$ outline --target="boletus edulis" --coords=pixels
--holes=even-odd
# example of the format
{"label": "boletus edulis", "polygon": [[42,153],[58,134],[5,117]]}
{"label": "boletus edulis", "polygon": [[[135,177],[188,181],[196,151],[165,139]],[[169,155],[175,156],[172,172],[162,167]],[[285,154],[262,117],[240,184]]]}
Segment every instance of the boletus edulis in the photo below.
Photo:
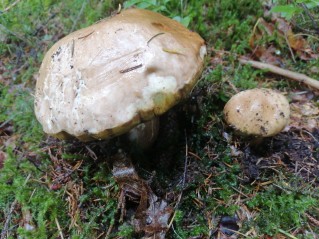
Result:
{"label": "boletus edulis", "polygon": [[276,91],[269,89],[259,88],[261,89],[253,89],[240,92],[232,97],[227,103],[224,108],[224,118],[228,125],[229,125],[242,135],[260,138],[273,136],[282,131],[289,122],[290,112],[289,102],[284,95]]}
{"label": "boletus edulis", "polygon": [[[89,27],[73,32],[54,44],[44,57],[39,73],[35,93],[35,113],[38,120],[47,134],[62,139],[76,138],[82,141],[103,140],[124,134],[140,124],[147,122],[164,113],[189,95],[202,71],[206,49],[204,41],[198,34],[187,29],[179,23],[160,14],[145,10],[135,9],[129,9],[121,12],[110,18],[100,21]],[[160,224],[164,230],[153,232],[146,229],[146,218],[152,216],[146,206],[155,205],[157,199],[145,182],[139,179],[135,171],[126,170],[121,173],[115,170],[122,165],[127,168],[126,161],[130,165],[130,159],[123,153],[118,153],[113,171],[120,185],[125,178],[131,178],[133,182],[125,183],[126,187],[139,187],[140,191],[148,196],[148,202],[141,202],[137,211],[145,211],[139,217],[139,230],[144,230],[146,238],[153,234],[160,238],[165,238],[165,224],[170,217],[148,219],[148,228]],[[157,124],[156,120],[151,124],[146,124],[130,134],[133,139],[139,141],[140,130]],[[152,136],[143,137],[142,143],[149,140],[154,140]],[[149,132],[156,135],[156,127]],[[162,210],[166,210],[162,203]]]}

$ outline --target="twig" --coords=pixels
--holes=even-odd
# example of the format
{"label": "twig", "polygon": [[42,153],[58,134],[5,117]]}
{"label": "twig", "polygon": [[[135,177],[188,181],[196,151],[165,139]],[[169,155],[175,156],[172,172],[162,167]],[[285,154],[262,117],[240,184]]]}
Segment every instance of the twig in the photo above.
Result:
{"label": "twig", "polygon": [[182,190],[184,190],[185,184],[187,173],[188,156],[188,144],[186,132],[185,133],[185,142],[186,140],[185,147],[185,157],[184,168],[183,177],[182,186]]}
{"label": "twig", "polygon": [[17,0],[3,10],[2,13],[4,13],[8,11],[18,3],[22,0]]}
{"label": "twig", "polygon": [[227,228],[227,230],[234,233],[242,236],[246,238],[248,238],[248,236],[244,234],[239,232],[240,231],[233,230],[229,228]]}
{"label": "twig", "polygon": [[84,36],[79,37],[78,39],[83,39],[89,36],[94,33],[94,30],[88,34]]}
{"label": "twig", "polygon": [[293,35],[296,37],[297,36],[305,36],[309,38],[312,38],[318,41],[319,41],[319,38],[309,34],[302,33],[298,33]]}
{"label": "twig", "polygon": [[171,54],[181,55],[185,55],[184,54],[178,51],[173,49],[163,48],[162,49],[163,51]]}
{"label": "twig", "polygon": [[301,3],[301,4],[304,9],[306,13],[310,19],[314,29],[315,29],[317,33],[319,33],[319,29],[315,22],[316,22],[316,21],[310,12],[306,4],[305,3]]}
{"label": "twig", "polygon": [[65,239],[64,238],[59,222],[57,218],[55,218],[55,221],[60,235],[61,239]]}
{"label": "twig", "polygon": [[319,227],[319,221],[307,213],[304,213],[306,217],[307,217],[310,222]]}
{"label": "twig", "polygon": [[8,124],[12,119],[13,118],[10,118],[8,119],[1,124],[0,123],[0,128],[2,128]]}
{"label": "twig", "polygon": [[166,34],[162,32],[159,33],[151,37],[147,42],[147,47],[151,41],[158,36],[163,35],[161,34]]}
{"label": "twig", "polygon": [[290,44],[289,40],[288,39],[287,35],[285,32],[284,36],[287,44],[292,57],[293,62],[296,63],[295,57],[291,47]]}
{"label": "twig", "polygon": [[83,3],[79,12],[74,22],[73,23],[72,27],[70,31],[71,32],[73,32],[76,26],[76,25],[78,22],[80,18],[83,13],[84,10],[87,3],[87,1],[83,1]]}
{"label": "twig", "polygon": [[139,65],[132,67],[122,70],[118,71],[123,74],[124,73],[126,73],[134,70],[139,68],[143,66],[143,64],[139,64]]}
{"label": "twig", "polygon": [[50,21],[57,16],[57,13],[52,13],[48,19],[47,17],[47,20],[38,27],[37,27],[34,32],[33,30],[33,33],[30,35],[35,36],[43,29],[44,29],[44,27],[48,25],[49,21]]}
{"label": "twig", "polygon": [[299,73],[290,71],[276,66],[265,63],[260,62],[251,60],[247,60],[240,57],[239,62],[243,64],[248,64],[255,68],[262,69],[266,69],[268,70],[272,73],[280,75],[299,82],[303,83],[316,89],[319,90],[319,81],[309,77],[304,74]]}
{"label": "twig", "polygon": [[117,14],[120,14],[122,9],[122,6],[119,2],[118,11],[117,9]]}
{"label": "twig", "polygon": [[114,224],[115,223],[110,223],[110,225],[107,231],[105,238],[108,239],[112,231]]}
{"label": "twig", "polygon": [[27,42],[25,43],[30,44],[30,41],[26,38],[21,36],[14,32],[13,32],[4,26],[5,25],[0,24],[0,30],[4,31],[14,36],[23,42]]}
{"label": "twig", "polygon": [[5,239],[6,237],[7,239],[6,234],[8,230],[9,224],[11,220],[12,214],[14,210],[17,203],[17,200],[15,200],[11,205],[10,209],[8,214],[4,225],[0,236],[0,239]]}
{"label": "twig", "polygon": [[175,209],[174,213],[166,230],[167,232],[172,226],[173,222],[176,215],[176,212],[182,197],[183,192],[185,185],[187,171],[188,157],[189,152],[188,149],[188,145],[186,131],[185,132],[185,142],[186,140],[185,147],[185,157],[184,168],[182,184],[182,190],[178,197],[177,201],[174,208]]}
{"label": "twig", "polygon": [[279,228],[278,227],[278,231],[288,237],[292,239],[298,239],[298,238],[287,232]]}
{"label": "twig", "polygon": [[182,190],[179,196],[174,208],[175,208],[175,210],[178,208],[185,186],[187,172],[188,156],[188,145],[186,133],[185,131],[185,142],[186,140],[185,147],[185,154],[184,169],[182,183]]}

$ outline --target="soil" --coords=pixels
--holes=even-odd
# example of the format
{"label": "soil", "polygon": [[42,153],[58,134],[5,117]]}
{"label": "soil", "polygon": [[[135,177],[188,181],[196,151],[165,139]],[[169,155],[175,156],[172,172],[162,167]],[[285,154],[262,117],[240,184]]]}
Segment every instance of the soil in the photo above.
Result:
{"label": "soil", "polygon": [[274,137],[268,139],[264,139],[260,145],[248,146],[242,150],[244,151],[243,159],[243,163],[246,175],[251,180],[257,180],[265,169],[272,170],[276,170],[276,168],[282,168],[302,178],[307,182],[313,183],[318,186],[319,182],[319,167],[318,163],[319,155],[319,129],[315,129],[312,133],[306,130],[295,129],[291,129],[287,132],[281,133]]}

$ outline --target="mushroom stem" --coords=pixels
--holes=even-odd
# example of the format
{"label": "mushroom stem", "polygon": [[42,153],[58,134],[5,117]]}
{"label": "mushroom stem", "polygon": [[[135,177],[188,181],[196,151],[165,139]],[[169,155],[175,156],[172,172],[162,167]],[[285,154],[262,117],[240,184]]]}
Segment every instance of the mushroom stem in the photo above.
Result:
{"label": "mushroom stem", "polygon": [[130,144],[134,144],[133,145],[138,147],[139,149],[146,150],[151,147],[157,138],[159,130],[159,117],[154,117],[152,120],[142,123],[138,125],[132,129],[127,133],[124,136],[124,140],[128,140]]}

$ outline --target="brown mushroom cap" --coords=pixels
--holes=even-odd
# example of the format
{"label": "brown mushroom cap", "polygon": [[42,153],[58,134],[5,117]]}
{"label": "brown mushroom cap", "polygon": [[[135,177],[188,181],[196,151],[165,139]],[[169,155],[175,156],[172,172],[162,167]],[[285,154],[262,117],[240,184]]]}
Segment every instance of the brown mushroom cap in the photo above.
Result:
{"label": "brown mushroom cap", "polygon": [[233,96],[227,103],[224,108],[224,115],[226,122],[236,130],[245,135],[249,135],[259,137],[267,137],[272,136],[278,133],[288,124],[290,112],[289,103],[283,95],[275,91],[268,89],[253,89],[249,90],[243,91]]}
{"label": "brown mushroom cap", "polygon": [[35,113],[45,132],[53,136],[63,139],[73,136],[85,141],[96,139],[102,139],[123,134],[141,122],[147,121],[157,115],[161,115],[188,95],[196,82],[203,68],[203,62],[206,51],[203,39],[196,33],[190,31],[176,21],[150,11],[138,9],[131,9],[122,12],[113,17],[72,33],[57,42],[46,54],[41,66],[35,92]]}

